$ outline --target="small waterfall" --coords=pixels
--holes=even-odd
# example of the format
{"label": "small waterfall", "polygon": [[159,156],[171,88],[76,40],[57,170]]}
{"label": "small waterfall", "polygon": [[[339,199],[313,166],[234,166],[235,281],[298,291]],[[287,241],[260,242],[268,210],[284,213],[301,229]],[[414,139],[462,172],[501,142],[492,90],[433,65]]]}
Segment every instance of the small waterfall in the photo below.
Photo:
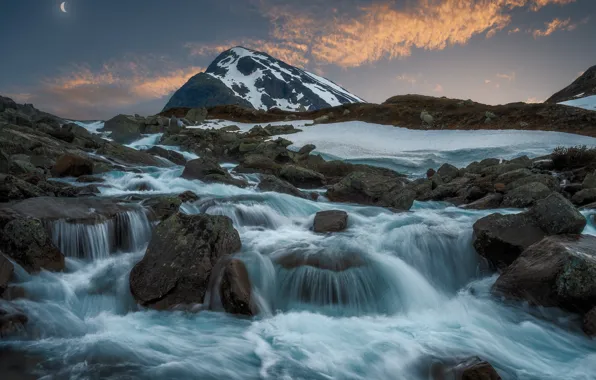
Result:
{"label": "small waterfall", "polygon": [[56,245],[65,256],[95,260],[107,258],[112,253],[119,251],[137,251],[142,249],[149,241],[151,234],[151,225],[144,210],[140,209],[119,213],[112,219],[101,221],[97,223],[74,223],[68,220],[61,220],[55,221],[50,224],[53,240]]}

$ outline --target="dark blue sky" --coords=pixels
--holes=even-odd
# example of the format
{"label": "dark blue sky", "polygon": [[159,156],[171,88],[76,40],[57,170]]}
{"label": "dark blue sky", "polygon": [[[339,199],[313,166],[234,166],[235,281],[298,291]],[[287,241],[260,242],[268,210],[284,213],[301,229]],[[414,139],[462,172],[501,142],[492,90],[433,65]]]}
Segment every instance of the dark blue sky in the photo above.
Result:
{"label": "dark blue sky", "polygon": [[379,103],[394,94],[415,93],[471,99],[492,104],[519,101],[541,101],[571,82],[583,71],[595,64],[596,0],[384,0],[378,1],[282,0],[71,0],[66,2],[67,13],[61,13],[59,0],[0,0],[0,45],[3,51],[0,61],[0,93],[67,117],[92,119],[110,117],[119,112],[148,114],[159,111],[173,91],[194,74],[205,68],[221,50],[237,45],[251,47],[328,77],[361,97]]}

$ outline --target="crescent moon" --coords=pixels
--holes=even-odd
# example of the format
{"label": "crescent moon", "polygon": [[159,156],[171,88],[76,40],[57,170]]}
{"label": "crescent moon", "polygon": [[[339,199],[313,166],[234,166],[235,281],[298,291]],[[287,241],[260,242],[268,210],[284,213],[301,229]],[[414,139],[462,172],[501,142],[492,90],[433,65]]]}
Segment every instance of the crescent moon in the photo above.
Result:
{"label": "crescent moon", "polygon": [[66,2],[62,2],[60,6],[61,11],[65,13],[67,13],[66,6]]}

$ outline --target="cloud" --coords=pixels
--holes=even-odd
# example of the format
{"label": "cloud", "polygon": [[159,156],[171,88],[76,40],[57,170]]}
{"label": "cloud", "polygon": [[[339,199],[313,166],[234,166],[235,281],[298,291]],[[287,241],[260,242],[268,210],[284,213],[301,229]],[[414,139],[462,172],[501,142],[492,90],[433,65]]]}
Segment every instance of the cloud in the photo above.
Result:
{"label": "cloud", "polygon": [[558,19],[560,18],[556,18],[551,21],[546,23],[544,29],[536,29],[532,31],[532,35],[536,38],[548,36],[558,30],[565,31],[571,31],[577,28],[578,24],[572,23],[570,18],[564,20]]}
{"label": "cloud", "polygon": [[543,100],[539,100],[539,99],[535,97],[531,97],[526,100],[526,103],[542,103],[545,101]]}
{"label": "cloud", "polygon": [[444,90],[442,85],[441,84],[437,84],[433,90],[433,92],[442,93]]}
{"label": "cloud", "polygon": [[49,112],[55,113],[62,116],[76,118],[100,118],[112,115],[113,109],[119,109],[166,97],[180,87],[192,76],[205,69],[192,65],[182,68],[174,68],[172,63],[162,57],[153,57],[149,60],[145,57],[129,60],[111,61],[94,70],[88,65],[73,65],[57,77],[44,79],[39,87],[30,89],[27,93],[19,93],[11,95],[19,102],[31,102]]}
{"label": "cloud", "polygon": [[405,82],[411,84],[412,86],[416,84],[420,75],[413,75],[407,74],[404,74],[396,76],[396,79],[399,81]]}
{"label": "cloud", "polygon": [[490,84],[492,81],[489,79],[485,79],[484,82],[486,84]]}
{"label": "cloud", "polygon": [[518,27],[515,28],[510,30],[509,31],[508,33],[509,35],[518,33],[522,30]]}
{"label": "cloud", "polygon": [[516,73],[514,72],[512,72],[508,74],[504,73],[498,73],[497,72],[496,77],[500,79],[504,79],[510,82],[515,81],[516,77]]}

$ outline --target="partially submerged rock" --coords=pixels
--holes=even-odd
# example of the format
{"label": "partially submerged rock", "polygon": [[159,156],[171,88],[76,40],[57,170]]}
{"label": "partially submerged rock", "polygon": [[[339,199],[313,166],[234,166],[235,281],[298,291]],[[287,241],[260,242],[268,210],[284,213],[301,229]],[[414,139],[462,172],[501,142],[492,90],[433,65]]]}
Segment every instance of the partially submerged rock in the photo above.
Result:
{"label": "partially submerged rock", "polygon": [[347,212],[340,210],[327,210],[325,211],[321,211],[316,213],[313,224],[313,228],[314,232],[318,233],[339,232],[345,230],[347,226],[348,216]]}
{"label": "partially submerged rock", "polygon": [[7,259],[0,250],[0,296],[1,298],[4,292],[8,287],[8,284],[11,280],[14,272],[14,267],[12,263]]}
{"label": "partially submerged rock", "polygon": [[155,230],[144,257],[131,271],[130,280],[131,291],[137,302],[143,306],[155,309],[169,309],[179,305],[198,304],[202,303],[209,288],[209,280],[215,265],[222,259],[241,249],[239,233],[233,228],[232,221],[224,216],[198,215],[187,215],[178,213],[172,216],[161,223]]}
{"label": "partially submerged rock", "polygon": [[502,268],[512,263],[529,246],[541,240],[546,236],[562,234],[580,234],[586,224],[586,220],[580,212],[576,210],[571,203],[558,193],[554,193],[545,199],[538,201],[534,207],[525,213],[504,215],[500,214],[492,214],[477,221],[474,225],[474,233],[473,244],[477,252],[495,266]]}
{"label": "partially submerged rock", "polygon": [[185,157],[180,153],[173,150],[168,150],[157,146],[153,146],[145,152],[167,159],[177,165],[185,165],[186,161]]}
{"label": "partially submerged rock", "polygon": [[501,378],[491,364],[477,357],[473,357],[467,359],[461,360],[455,363],[448,365],[441,363],[437,363],[432,366],[430,372],[430,380],[500,380]]}
{"label": "partially submerged rock", "polygon": [[199,158],[187,162],[182,174],[182,178],[189,179],[197,179],[204,182],[209,183],[217,182],[242,187],[246,186],[246,182],[232,177],[230,173],[219,165],[215,160],[208,158]]}
{"label": "partially submerged rock", "polygon": [[257,187],[260,191],[271,191],[279,193],[283,193],[291,195],[302,198],[307,198],[307,195],[303,192],[290,183],[274,176],[265,174],[266,175],[261,175],[261,180]]}
{"label": "partially submerged rock", "polygon": [[257,313],[252,300],[252,291],[250,278],[244,262],[238,259],[232,259],[225,266],[223,270],[220,287],[220,295],[223,308],[228,313],[242,315],[253,315]]}

